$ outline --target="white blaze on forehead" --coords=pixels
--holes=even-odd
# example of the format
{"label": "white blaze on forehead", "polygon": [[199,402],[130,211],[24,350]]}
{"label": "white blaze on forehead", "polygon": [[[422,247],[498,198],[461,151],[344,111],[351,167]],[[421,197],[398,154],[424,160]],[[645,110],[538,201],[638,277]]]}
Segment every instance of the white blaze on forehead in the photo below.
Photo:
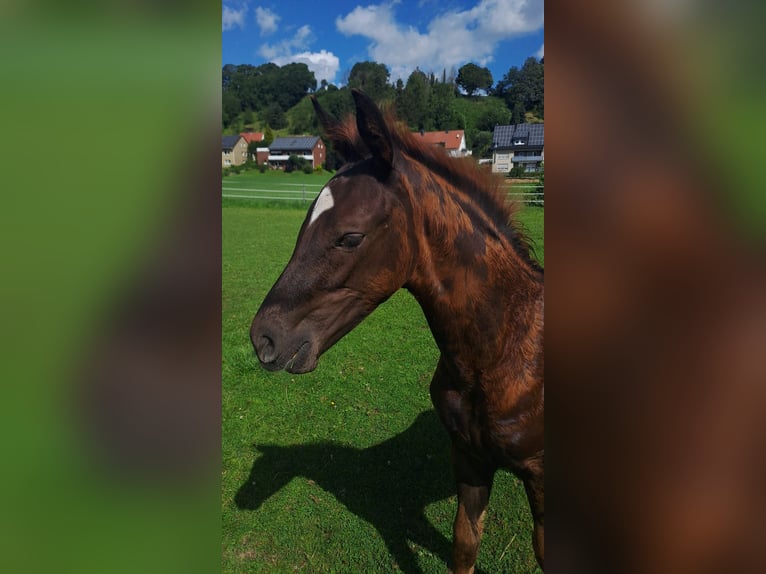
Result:
{"label": "white blaze on forehead", "polygon": [[309,223],[310,226],[320,215],[334,206],[334,199],[331,190],[329,186],[325,186],[318,197],[313,210]]}

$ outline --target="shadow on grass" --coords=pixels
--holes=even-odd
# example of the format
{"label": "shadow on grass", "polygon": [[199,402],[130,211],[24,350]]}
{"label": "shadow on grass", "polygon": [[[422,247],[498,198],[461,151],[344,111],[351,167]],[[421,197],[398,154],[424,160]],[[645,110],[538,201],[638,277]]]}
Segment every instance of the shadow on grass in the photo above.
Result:
{"label": "shadow on grass", "polygon": [[417,560],[407,541],[426,549],[447,563],[450,555],[451,542],[432,526],[424,514],[425,506],[456,494],[449,459],[448,438],[435,412],[430,410],[420,414],[408,429],[380,444],[364,449],[358,449],[328,442],[289,446],[256,445],[256,450],[262,454],[255,461],[249,477],[236,494],[235,501],[239,509],[256,510],[271,496],[297,476],[308,478],[333,495],[352,512],[375,527],[403,572],[421,573]]}

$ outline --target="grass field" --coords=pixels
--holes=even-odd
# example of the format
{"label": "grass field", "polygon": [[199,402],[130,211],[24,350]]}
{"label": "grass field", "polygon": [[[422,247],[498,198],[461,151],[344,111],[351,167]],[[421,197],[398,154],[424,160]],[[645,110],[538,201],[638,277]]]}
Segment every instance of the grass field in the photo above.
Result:
{"label": "grass field", "polygon": [[[431,407],[428,388],[438,354],[419,306],[407,292],[398,292],[322,357],[315,372],[302,376],[267,372],[258,366],[247,334],[253,315],[290,256],[305,210],[256,207],[248,201],[223,199],[223,368],[222,571],[226,573],[263,572],[445,572],[456,505],[447,438]],[[508,473],[499,472],[493,489],[477,571],[485,573],[527,573],[537,571],[531,545],[531,519],[521,483]],[[542,259],[543,209],[531,208],[520,214],[530,236],[537,242],[537,255]]]}
{"label": "grass field", "polygon": [[[238,174],[234,174],[224,177],[222,181],[222,190],[224,198],[228,200],[243,197],[249,204],[256,197],[260,207],[288,208],[292,209],[301,208],[305,211],[324,185],[333,174],[323,171],[319,173],[305,174],[301,172],[285,173],[281,171],[271,170],[261,173],[256,170],[248,170]],[[509,192],[529,192],[534,190],[533,186],[537,185],[536,180],[516,180],[511,184],[505,184]]]}

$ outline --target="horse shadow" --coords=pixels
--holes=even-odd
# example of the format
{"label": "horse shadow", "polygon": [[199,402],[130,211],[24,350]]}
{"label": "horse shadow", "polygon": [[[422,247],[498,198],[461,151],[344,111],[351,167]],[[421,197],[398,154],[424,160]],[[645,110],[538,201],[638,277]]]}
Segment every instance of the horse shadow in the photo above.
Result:
{"label": "horse shadow", "polygon": [[450,562],[451,542],[429,522],[423,511],[428,505],[456,494],[450,461],[448,438],[435,412],[430,410],[420,414],[409,428],[384,442],[365,449],[359,449],[329,442],[303,444],[288,446],[254,445],[259,454],[248,477],[235,496],[235,504],[242,510],[256,510],[270,497],[297,476],[305,477],[332,494],[350,511],[376,528],[402,572],[417,574],[421,572],[415,555],[407,541],[431,552],[446,563]]}

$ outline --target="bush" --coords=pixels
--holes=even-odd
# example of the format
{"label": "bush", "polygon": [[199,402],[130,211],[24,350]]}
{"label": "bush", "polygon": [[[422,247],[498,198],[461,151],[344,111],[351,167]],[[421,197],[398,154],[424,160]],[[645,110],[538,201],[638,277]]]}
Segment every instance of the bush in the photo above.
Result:
{"label": "bush", "polygon": [[268,165],[265,163],[258,165],[258,171],[263,174],[264,173],[265,173],[268,168]]}
{"label": "bush", "polygon": [[[296,170],[303,170],[308,163],[310,170],[312,166],[304,158],[294,155],[290,155],[285,165],[284,171],[287,173],[290,173]],[[307,173],[311,173],[310,171]]]}
{"label": "bush", "polygon": [[312,174],[314,171],[311,164],[307,162],[303,167],[303,169],[302,169],[305,174]]}
{"label": "bush", "polygon": [[525,174],[525,172],[524,167],[520,164],[518,164],[511,168],[508,175],[514,178],[519,177]]}

